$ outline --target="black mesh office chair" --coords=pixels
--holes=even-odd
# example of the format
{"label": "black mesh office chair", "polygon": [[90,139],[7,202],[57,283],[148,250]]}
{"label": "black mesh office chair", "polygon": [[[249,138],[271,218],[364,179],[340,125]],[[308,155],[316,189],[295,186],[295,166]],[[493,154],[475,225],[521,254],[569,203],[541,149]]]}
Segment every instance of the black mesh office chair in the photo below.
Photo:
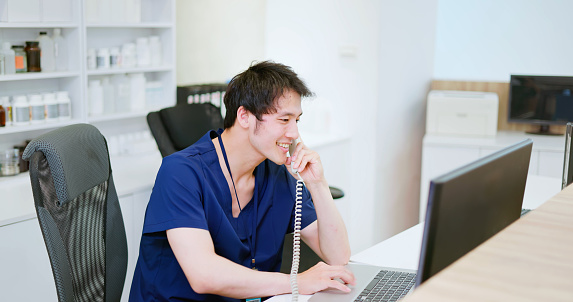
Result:
{"label": "black mesh office chair", "polygon": [[116,191],[113,182],[106,141],[99,131],[93,126],[85,124],[76,124],[57,129],[32,140],[24,151],[23,158],[30,161],[30,175],[36,211],[50,260],[54,277],[59,301],[119,301],[123,291],[127,267],[127,243],[124,225]]}

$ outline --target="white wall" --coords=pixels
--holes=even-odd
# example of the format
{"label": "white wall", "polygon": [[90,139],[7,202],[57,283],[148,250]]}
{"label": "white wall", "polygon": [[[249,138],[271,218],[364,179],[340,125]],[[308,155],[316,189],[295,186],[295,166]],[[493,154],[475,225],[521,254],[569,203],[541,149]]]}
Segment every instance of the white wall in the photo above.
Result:
{"label": "white wall", "polygon": [[248,68],[253,60],[260,60],[264,54],[264,24],[265,0],[259,0],[239,1],[233,0],[177,0],[176,26],[177,30],[177,84],[182,85],[221,82],[227,82],[231,77]]}
{"label": "white wall", "polygon": [[573,11],[573,1],[561,0],[466,0],[462,1],[452,0],[439,0],[438,13],[434,77],[438,79],[457,80],[491,81],[508,82],[510,74],[567,75],[573,75],[573,24],[571,20],[571,11]]}
{"label": "white wall", "polygon": [[329,102],[334,111],[339,131],[350,131],[352,138],[349,158],[338,159],[351,162],[350,176],[351,182],[349,187],[344,187],[348,205],[347,222],[353,253],[358,252],[416,223],[417,219],[421,149],[421,141],[424,130],[424,112],[425,97],[431,78],[437,1],[412,0],[399,2],[366,0],[314,1],[288,1],[268,0],[266,15],[266,57],[293,67],[317,94],[317,102]]}
{"label": "white wall", "polygon": [[422,139],[425,132],[425,111],[426,97],[432,80],[437,0],[405,0],[403,1],[385,1],[380,15],[381,41],[379,56],[380,79],[378,87],[379,93],[377,115],[376,187],[375,212],[381,215],[374,227],[375,233],[374,242],[380,241],[418,223],[419,194],[420,184]]}

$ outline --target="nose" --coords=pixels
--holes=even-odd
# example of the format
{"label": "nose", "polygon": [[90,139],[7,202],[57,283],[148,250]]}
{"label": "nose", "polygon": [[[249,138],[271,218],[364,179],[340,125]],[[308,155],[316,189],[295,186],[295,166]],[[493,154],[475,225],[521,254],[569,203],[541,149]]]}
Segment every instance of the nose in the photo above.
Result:
{"label": "nose", "polygon": [[298,123],[297,125],[296,121],[292,121],[294,122],[289,123],[289,125],[286,133],[285,134],[286,137],[292,140],[299,138]]}

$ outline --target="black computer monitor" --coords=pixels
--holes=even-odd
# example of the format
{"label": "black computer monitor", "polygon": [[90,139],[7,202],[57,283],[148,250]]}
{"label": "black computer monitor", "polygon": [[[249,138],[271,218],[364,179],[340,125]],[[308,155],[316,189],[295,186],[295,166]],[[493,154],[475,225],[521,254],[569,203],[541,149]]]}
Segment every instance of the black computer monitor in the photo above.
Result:
{"label": "black computer monitor", "polygon": [[567,123],[566,127],[565,138],[565,144],[564,161],[562,179],[562,190],[567,186],[573,182],[573,142],[572,138],[573,134],[573,123]]}
{"label": "black computer monitor", "polygon": [[432,180],[430,186],[421,253],[416,284],[420,284],[458,259],[516,220],[520,217],[532,146],[532,139],[527,139]]}

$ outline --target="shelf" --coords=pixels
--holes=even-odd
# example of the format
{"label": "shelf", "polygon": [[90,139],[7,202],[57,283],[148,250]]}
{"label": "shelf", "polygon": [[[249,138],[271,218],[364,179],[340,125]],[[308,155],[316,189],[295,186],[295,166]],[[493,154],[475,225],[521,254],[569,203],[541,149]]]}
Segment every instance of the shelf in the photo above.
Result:
{"label": "shelf", "polygon": [[90,70],[86,73],[90,76],[95,75],[99,75],[122,74],[127,73],[150,72],[159,72],[172,71],[172,66],[156,66],[154,67],[140,67],[128,68],[104,69]]}
{"label": "shelf", "polygon": [[0,82],[7,81],[33,80],[40,79],[45,79],[62,78],[79,76],[81,74],[76,71],[68,71],[64,72],[35,72],[19,73],[11,75],[0,75]]}
{"label": "shelf", "polygon": [[149,111],[145,110],[147,111],[130,112],[122,113],[110,114],[106,114],[99,116],[92,117],[88,117],[88,122],[93,123],[111,121],[124,119],[141,117],[145,117],[148,113]]}
{"label": "shelf", "polygon": [[86,24],[86,28],[170,28],[174,26],[173,23],[163,22],[143,22],[139,23],[92,23]]}
{"label": "shelf", "polygon": [[27,132],[32,131],[48,129],[53,129],[77,123],[81,123],[81,120],[77,119],[71,119],[73,120],[61,121],[51,122],[47,122],[35,124],[16,126],[8,126],[0,128],[0,135],[4,134],[17,133]]}
{"label": "shelf", "polygon": [[5,22],[0,22],[0,28],[74,28],[79,27],[79,23],[61,22],[57,22],[51,23],[47,22],[39,23],[33,22],[29,23],[13,22],[15,23]]}

